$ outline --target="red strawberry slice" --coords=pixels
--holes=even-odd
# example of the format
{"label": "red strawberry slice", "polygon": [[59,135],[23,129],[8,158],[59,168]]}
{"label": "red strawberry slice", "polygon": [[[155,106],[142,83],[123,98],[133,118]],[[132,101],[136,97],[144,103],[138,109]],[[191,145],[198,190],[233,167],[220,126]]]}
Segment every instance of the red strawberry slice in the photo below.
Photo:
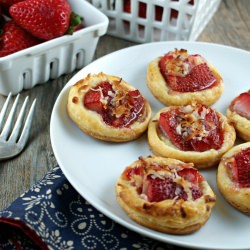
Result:
{"label": "red strawberry slice", "polygon": [[236,159],[232,157],[231,159],[230,157],[230,161],[225,161],[225,165],[229,172],[230,176],[230,177],[234,182],[238,183],[238,170],[237,165],[235,160]]}
{"label": "red strawberry slice", "polygon": [[12,20],[11,20],[7,22],[6,22],[3,27],[3,31],[0,37],[0,57],[3,57],[19,51],[30,47],[38,44],[42,41],[34,37],[26,31],[20,27]]}
{"label": "red strawberry slice", "polygon": [[178,76],[177,75],[175,81],[173,81],[166,76],[167,83],[168,83],[172,90],[180,92],[191,92],[200,91],[206,89],[210,87],[216,82],[216,78],[215,77],[205,62],[194,67],[189,74],[184,77]]}
{"label": "red strawberry slice", "polygon": [[126,178],[130,180],[134,175],[138,175],[143,176],[144,171],[143,166],[139,165],[141,166],[137,166],[132,168],[127,168],[124,172],[124,176],[125,174]]}
{"label": "red strawberry slice", "polygon": [[178,175],[182,177],[186,180],[190,182],[192,185],[190,189],[192,193],[192,198],[195,200],[199,198],[203,195],[203,193],[199,186],[199,185],[204,179],[196,169],[192,168],[185,168],[179,171],[178,170]]}
{"label": "red strawberry slice", "polygon": [[[105,81],[106,82],[101,82],[99,85],[94,88],[89,90],[86,94],[84,100],[84,105],[85,107],[102,115],[104,115],[104,107],[102,102],[101,101],[101,97],[105,97],[104,98],[109,96],[109,92],[112,92],[113,94],[113,89],[111,84],[110,83]],[[109,97],[110,99],[112,98],[110,97]]]}
{"label": "red strawberry slice", "polygon": [[96,88],[96,89],[101,88],[102,90],[103,95],[104,97],[108,97],[110,92],[114,93],[113,87],[112,86],[109,82],[105,81],[103,82],[101,82]]}
{"label": "red strawberry slice", "polygon": [[130,125],[134,120],[136,120],[142,111],[144,106],[144,100],[139,91],[140,90],[135,90],[133,91],[129,91],[122,100],[121,100],[119,105],[122,106],[128,107],[128,109],[121,116],[117,117],[114,116],[110,117],[111,116],[107,117],[113,122],[111,122],[112,126],[117,127],[126,127]]}
{"label": "red strawberry slice", "polygon": [[250,120],[250,91],[248,91],[248,92],[240,94],[237,98],[236,97],[230,105],[230,109],[240,115]]}
{"label": "red strawberry slice", "polygon": [[223,132],[217,115],[211,108],[206,115],[205,119],[200,119],[200,122],[208,133],[209,134],[201,138],[199,133],[195,134],[191,123],[186,123],[185,133],[177,133],[177,129],[176,129],[178,125],[182,124],[182,122],[187,121],[183,113],[178,109],[173,109],[167,112],[161,113],[159,119],[158,123],[161,130],[166,137],[168,137],[175,146],[184,151],[192,151],[203,152],[210,149],[219,149],[223,142]]}
{"label": "red strawberry slice", "polygon": [[159,126],[164,135],[170,139],[174,145],[183,150],[190,150],[183,142],[183,140],[181,136],[176,133],[177,121],[177,112],[171,111],[169,112],[161,113],[159,119]]}
{"label": "red strawberry slice", "polygon": [[170,54],[166,54],[159,62],[159,67],[160,71],[166,82],[166,85],[171,89],[175,91],[182,92],[191,92],[200,91],[208,88],[217,83],[216,78],[206,63],[202,63],[193,67],[189,73],[184,76],[176,76],[175,74],[171,74],[167,72],[167,68],[166,66],[169,60],[171,60],[171,56],[168,55]]}
{"label": "red strawberry slice", "polygon": [[[103,82],[93,89],[91,89],[87,92],[85,96],[84,103],[85,107],[102,115],[103,121],[107,124],[114,127],[126,127],[130,125],[134,120],[136,120],[142,111],[144,106],[144,99],[138,90],[130,91],[117,99],[114,95],[115,93],[112,86],[109,82]],[[116,113],[118,106],[123,111],[119,113]],[[106,103],[104,106],[100,98],[104,98]]]}
{"label": "red strawberry slice", "polygon": [[[237,171],[234,172],[234,176],[236,177],[236,181],[239,183],[240,187],[247,188],[249,188],[250,186],[250,148],[247,148],[236,154],[234,158],[235,158],[235,162],[237,167]],[[233,169],[235,169],[234,167]]]}
{"label": "red strawberry slice", "polygon": [[192,168],[185,168],[183,169],[179,171],[178,170],[178,175],[179,175],[185,179],[186,180],[192,183],[193,184],[197,185],[198,184],[202,181],[204,180],[204,179],[196,169]]}
{"label": "red strawberry slice", "polygon": [[36,37],[45,40],[50,40],[57,37],[61,36],[65,34],[68,28],[70,20],[70,6],[67,0],[26,0],[12,5],[9,10],[11,16],[21,27],[25,29]]}
{"label": "red strawberry slice", "polygon": [[95,90],[91,90],[87,92],[84,99],[84,106],[88,109],[96,112],[100,114],[103,114],[103,105],[100,100],[101,99],[101,95],[100,91]]}
{"label": "red strawberry slice", "polygon": [[127,98],[126,98],[129,104],[129,105],[133,106],[132,110],[131,110],[133,114],[132,115],[132,116],[137,115],[140,113],[144,105],[144,100],[139,91],[140,90],[133,90],[135,91],[131,91],[127,93]]}
{"label": "red strawberry slice", "polygon": [[149,202],[158,202],[169,199],[173,199],[177,197],[177,199],[180,199],[187,200],[187,194],[184,190],[184,189],[180,184],[173,182],[173,180],[172,179],[167,177],[163,179],[156,177],[152,175],[147,176],[148,184],[146,193]]}
{"label": "red strawberry slice", "polygon": [[203,194],[202,190],[200,189],[198,185],[192,185],[190,189],[192,193],[192,197],[194,201],[195,200],[201,197]]}

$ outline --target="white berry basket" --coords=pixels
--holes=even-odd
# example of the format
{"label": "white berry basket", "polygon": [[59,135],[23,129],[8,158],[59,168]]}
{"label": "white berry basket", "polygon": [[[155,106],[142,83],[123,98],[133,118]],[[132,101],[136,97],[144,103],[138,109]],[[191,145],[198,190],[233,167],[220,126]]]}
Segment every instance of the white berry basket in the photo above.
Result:
{"label": "white berry basket", "polygon": [[142,43],[159,41],[192,40],[196,40],[204,28],[208,23],[218,8],[221,0],[131,0],[130,11],[127,10],[124,6],[126,0],[87,0],[109,17],[109,23],[108,34],[135,42]]}
{"label": "white berry basket", "polygon": [[80,69],[92,61],[99,38],[107,32],[109,19],[102,12],[98,10],[91,4],[84,0],[68,0],[72,10],[84,18],[84,28],[76,32],[72,35],[66,35],[40,44],[4,57],[0,57],[0,94],[4,95],[8,95],[9,92],[16,94],[20,92],[24,89],[32,89],[35,85],[44,83],[51,79],[55,79],[64,74],[70,73],[77,69]]}

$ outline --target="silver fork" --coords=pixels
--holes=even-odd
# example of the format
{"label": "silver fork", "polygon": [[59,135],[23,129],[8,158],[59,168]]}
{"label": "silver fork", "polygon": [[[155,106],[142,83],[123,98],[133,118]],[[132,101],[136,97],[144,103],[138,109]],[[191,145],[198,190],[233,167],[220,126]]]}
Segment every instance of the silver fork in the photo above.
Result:
{"label": "silver fork", "polygon": [[[4,104],[0,114],[0,160],[9,158],[13,157],[21,152],[26,144],[28,139],[31,126],[36,103],[36,98],[33,102],[29,110],[28,109],[28,105],[29,97],[27,96],[24,101],[13,128],[13,125],[20,95],[18,94],[12,106],[8,116],[7,117],[7,113],[11,98],[12,94],[10,93],[7,98]],[[28,114],[25,120],[25,114],[28,112]]]}

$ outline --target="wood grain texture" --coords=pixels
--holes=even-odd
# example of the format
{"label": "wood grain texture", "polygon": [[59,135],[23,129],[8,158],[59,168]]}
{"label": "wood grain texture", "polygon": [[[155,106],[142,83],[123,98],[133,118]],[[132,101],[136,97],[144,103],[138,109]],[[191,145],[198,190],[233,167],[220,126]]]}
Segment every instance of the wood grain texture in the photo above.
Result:
{"label": "wood grain texture", "polygon": [[[28,94],[31,100],[37,97],[37,106],[31,133],[28,144],[22,153],[18,156],[12,159],[5,161],[0,161],[0,209],[2,209],[14,200],[38,180],[43,177],[45,173],[57,164],[51,145],[49,132],[50,128],[50,118],[53,106],[61,90],[72,76],[78,72],[76,71],[68,75],[64,75],[57,79],[49,81],[32,89],[21,92],[21,97],[22,101]],[[217,43],[236,47],[250,51],[250,0],[226,0],[221,3],[218,11],[198,39],[198,41]],[[135,45],[135,43],[116,38],[109,36],[105,36],[100,38],[94,58],[98,58],[117,50],[127,47]],[[0,95],[0,105],[1,107],[6,98]]]}

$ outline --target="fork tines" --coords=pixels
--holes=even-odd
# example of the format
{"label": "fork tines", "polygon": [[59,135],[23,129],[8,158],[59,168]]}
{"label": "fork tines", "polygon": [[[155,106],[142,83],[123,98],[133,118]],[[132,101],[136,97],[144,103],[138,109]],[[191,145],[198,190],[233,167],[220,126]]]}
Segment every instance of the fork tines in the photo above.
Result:
{"label": "fork tines", "polygon": [[[3,142],[5,141],[9,143],[16,143],[20,144],[23,148],[27,141],[31,125],[36,103],[36,98],[33,102],[31,106],[25,121],[24,122],[25,115],[27,112],[28,107],[29,97],[27,96],[24,101],[20,111],[18,115],[14,126],[12,130],[12,126],[15,120],[18,103],[19,102],[20,94],[17,95],[9,113],[8,117],[6,117],[12,94],[10,93],[7,98],[1,111],[0,116],[0,131],[2,127],[2,130],[0,136],[0,141]],[[21,131],[22,128],[22,133]]]}

